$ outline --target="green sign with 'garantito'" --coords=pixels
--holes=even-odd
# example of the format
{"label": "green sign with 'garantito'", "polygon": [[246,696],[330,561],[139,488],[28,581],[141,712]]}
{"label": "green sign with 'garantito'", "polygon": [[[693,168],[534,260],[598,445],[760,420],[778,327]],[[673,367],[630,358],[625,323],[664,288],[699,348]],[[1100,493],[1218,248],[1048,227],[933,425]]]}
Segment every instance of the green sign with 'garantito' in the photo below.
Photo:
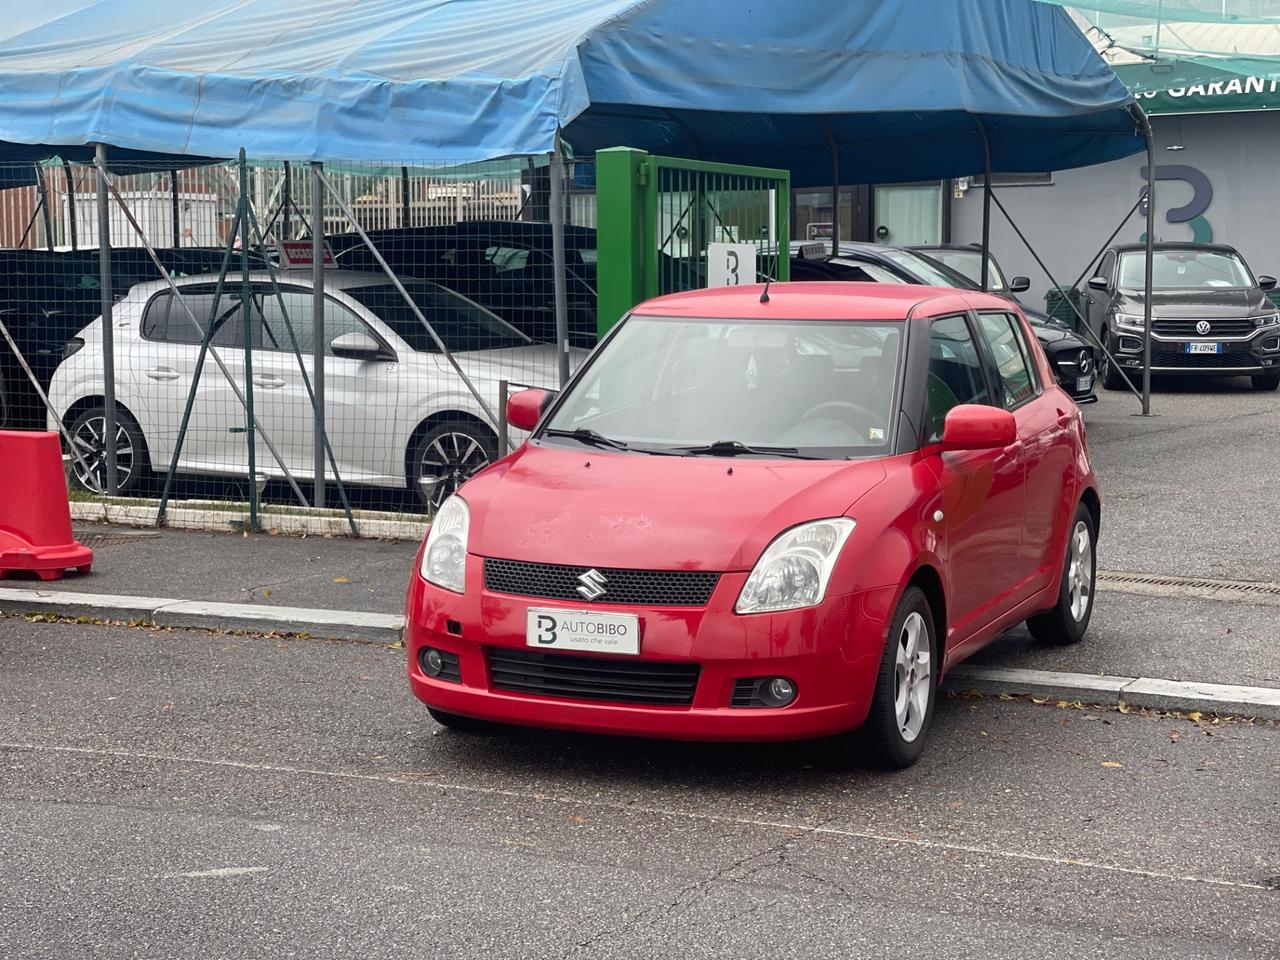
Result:
{"label": "green sign with 'garantito'", "polygon": [[1148,114],[1199,113],[1280,109],[1280,77],[1247,76],[1188,64],[1117,64],[1115,73],[1135,95],[1139,103]]}

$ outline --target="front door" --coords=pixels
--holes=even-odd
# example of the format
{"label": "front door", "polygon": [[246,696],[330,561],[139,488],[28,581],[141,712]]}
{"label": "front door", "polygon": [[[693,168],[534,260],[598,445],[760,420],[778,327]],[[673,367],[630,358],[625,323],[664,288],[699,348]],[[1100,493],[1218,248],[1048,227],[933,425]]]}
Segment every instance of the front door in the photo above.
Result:
{"label": "front door", "polygon": [[[1024,516],[1024,461],[1016,444],[1010,448],[986,450],[938,452],[929,460],[940,484],[946,555],[951,576],[948,644],[962,641],[1008,609],[1021,577],[1020,551]],[[946,413],[953,407],[963,403],[1000,405],[1000,394],[991,386],[970,320],[965,314],[934,320],[931,327],[927,387],[931,424],[931,443],[940,442]]]}

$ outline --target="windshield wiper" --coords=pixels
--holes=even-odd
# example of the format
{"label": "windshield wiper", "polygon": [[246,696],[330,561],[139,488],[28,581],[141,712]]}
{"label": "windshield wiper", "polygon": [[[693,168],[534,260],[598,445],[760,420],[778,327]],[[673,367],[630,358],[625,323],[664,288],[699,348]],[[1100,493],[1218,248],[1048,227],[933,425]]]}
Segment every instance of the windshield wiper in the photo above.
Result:
{"label": "windshield wiper", "polygon": [[572,429],[548,429],[543,431],[543,436],[560,437],[567,437],[589,445],[621,450],[629,450],[629,445],[622,441],[605,436],[591,429],[579,427]]}
{"label": "windshield wiper", "polygon": [[754,455],[801,459],[820,459],[815,457],[802,454],[794,447],[756,446],[747,445],[735,440],[719,440],[706,445],[674,448],[685,454],[696,456],[725,456]]}

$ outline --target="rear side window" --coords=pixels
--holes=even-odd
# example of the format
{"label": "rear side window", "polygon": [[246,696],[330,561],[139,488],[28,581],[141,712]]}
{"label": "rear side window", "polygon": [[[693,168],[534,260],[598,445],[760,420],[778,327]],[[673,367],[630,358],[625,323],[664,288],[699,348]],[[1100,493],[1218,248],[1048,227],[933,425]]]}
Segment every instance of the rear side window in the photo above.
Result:
{"label": "rear side window", "polygon": [[929,346],[929,371],[926,388],[930,417],[930,443],[941,439],[945,415],[955,406],[968,403],[989,404],[991,399],[976,345],[965,317],[957,316],[935,320],[931,326]]}
{"label": "rear side window", "polygon": [[979,324],[982,336],[986,343],[997,373],[997,386],[1002,392],[1003,407],[1013,409],[1035,396],[1038,388],[1029,346],[1026,341],[1022,326],[1013,315],[1005,313],[980,313]]}
{"label": "rear side window", "polygon": [[[243,320],[239,301],[231,298],[224,292],[218,302],[216,317],[214,313],[214,293],[212,288],[182,288],[182,302],[177,302],[171,292],[163,292],[152,299],[145,309],[141,327],[142,336],[149,340],[172,343],[197,344],[201,342],[201,332],[191,320],[192,315],[205,331],[212,321],[216,328],[212,342],[215,347],[244,348]],[[253,328],[254,346],[259,345],[260,317],[255,305],[251,318]]]}

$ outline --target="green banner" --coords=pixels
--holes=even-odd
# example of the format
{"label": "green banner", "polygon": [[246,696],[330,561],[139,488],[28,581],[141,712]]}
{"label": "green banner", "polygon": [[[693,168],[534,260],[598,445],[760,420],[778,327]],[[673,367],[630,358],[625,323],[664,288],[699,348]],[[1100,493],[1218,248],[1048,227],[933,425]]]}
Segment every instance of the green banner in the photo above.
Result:
{"label": "green banner", "polygon": [[1135,95],[1142,108],[1150,115],[1268,110],[1280,109],[1280,77],[1247,76],[1186,63],[1143,63],[1115,65],[1115,73]]}

